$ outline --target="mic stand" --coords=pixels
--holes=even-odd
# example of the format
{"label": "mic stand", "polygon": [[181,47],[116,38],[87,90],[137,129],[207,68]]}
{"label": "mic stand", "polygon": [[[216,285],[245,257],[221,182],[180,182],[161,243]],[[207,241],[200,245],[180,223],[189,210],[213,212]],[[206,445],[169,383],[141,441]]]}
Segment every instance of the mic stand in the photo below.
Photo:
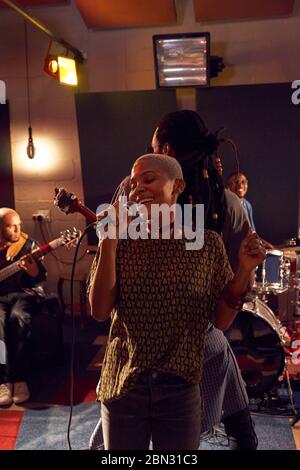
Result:
{"label": "mic stand", "polygon": [[300,420],[300,411],[297,411],[299,410],[295,408],[293,397],[293,392],[291,386],[289,374],[287,366],[287,363],[285,367],[286,377],[287,383],[289,396],[292,409],[295,416],[292,418],[292,422],[291,426],[294,427]]}

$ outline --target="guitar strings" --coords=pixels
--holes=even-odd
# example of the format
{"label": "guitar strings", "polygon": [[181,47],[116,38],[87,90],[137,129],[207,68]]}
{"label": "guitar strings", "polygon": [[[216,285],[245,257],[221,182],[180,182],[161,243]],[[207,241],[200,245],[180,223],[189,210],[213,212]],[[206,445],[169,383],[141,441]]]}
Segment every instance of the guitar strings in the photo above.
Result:
{"label": "guitar strings", "polygon": [[[50,253],[56,261],[57,261],[62,264],[71,266],[72,264],[73,266],[73,261],[69,261],[63,260],[57,257],[53,251],[50,252]],[[43,221],[38,221],[41,234],[43,241],[48,244],[49,243],[47,240],[43,227]],[[85,249],[81,256],[77,259],[77,262],[81,261],[87,254],[87,250]]]}

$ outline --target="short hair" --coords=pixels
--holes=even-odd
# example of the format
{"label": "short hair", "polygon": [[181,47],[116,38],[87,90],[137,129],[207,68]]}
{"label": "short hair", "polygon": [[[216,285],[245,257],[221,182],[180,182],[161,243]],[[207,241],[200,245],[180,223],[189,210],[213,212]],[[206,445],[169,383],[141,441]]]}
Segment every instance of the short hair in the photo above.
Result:
{"label": "short hair", "polygon": [[5,207],[1,207],[0,210],[0,222],[2,222],[2,221],[6,215],[11,214],[19,215],[14,209]]}
{"label": "short hair", "polygon": [[230,180],[234,179],[232,178],[236,178],[240,176],[244,176],[248,183],[248,179],[247,177],[244,173],[240,172],[233,172],[227,177],[226,182],[226,187],[229,184]]}
{"label": "short hair", "polygon": [[138,163],[145,160],[152,161],[160,166],[168,175],[172,179],[177,179],[184,180],[183,173],[181,166],[178,161],[174,158],[166,155],[158,154],[146,154],[139,157],[134,163],[132,168]]}

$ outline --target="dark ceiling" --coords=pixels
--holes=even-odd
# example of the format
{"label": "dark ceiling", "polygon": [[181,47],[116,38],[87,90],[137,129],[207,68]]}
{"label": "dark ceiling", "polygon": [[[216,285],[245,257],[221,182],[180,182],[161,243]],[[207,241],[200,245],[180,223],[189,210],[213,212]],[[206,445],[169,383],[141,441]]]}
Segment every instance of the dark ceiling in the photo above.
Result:
{"label": "dark ceiling", "polygon": [[[87,27],[91,29],[107,29],[133,27],[150,25],[173,24],[177,23],[176,9],[175,0],[74,0],[74,4],[80,13]],[[262,18],[269,17],[287,16],[293,14],[294,0],[193,0],[194,5],[195,19],[198,22]],[[35,6],[66,5],[71,3],[67,0],[19,0],[18,4],[23,8]],[[0,8],[9,8],[4,3],[0,1]]]}

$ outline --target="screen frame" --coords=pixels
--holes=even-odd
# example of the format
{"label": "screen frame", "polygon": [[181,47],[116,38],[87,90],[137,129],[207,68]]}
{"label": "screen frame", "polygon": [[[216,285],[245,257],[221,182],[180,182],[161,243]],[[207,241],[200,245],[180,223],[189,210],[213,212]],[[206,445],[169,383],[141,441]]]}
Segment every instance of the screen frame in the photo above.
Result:
{"label": "screen frame", "polygon": [[[153,35],[152,37],[154,58],[156,88],[160,89],[177,88],[206,88],[210,86],[210,32],[196,32],[194,33],[187,33],[165,34]],[[198,38],[206,38],[207,44],[207,48],[206,59],[207,83],[203,85],[197,85],[193,84],[187,85],[161,85],[159,78],[158,53],[157,44],[159,40],[164,39],[175,39]]]}

